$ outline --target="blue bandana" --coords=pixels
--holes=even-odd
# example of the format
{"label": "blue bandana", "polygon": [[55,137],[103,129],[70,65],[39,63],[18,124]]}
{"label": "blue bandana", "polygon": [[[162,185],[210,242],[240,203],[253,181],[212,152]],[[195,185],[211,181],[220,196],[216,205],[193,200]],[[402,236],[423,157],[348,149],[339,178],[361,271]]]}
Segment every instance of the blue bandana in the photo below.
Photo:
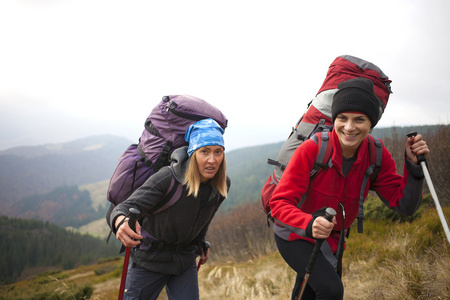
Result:
{"label": "blue bandana", "polygon": [[205,146],[216,145],[224,147],[224,141],[223,137],[224,129],[217,124],[213,119],[209,118],[210,119],[204,119],[195,123],[190,126],[186,132],[185,137],[185,141],[189,143],[188,152],[189,158],[194,151],[200,148]]}

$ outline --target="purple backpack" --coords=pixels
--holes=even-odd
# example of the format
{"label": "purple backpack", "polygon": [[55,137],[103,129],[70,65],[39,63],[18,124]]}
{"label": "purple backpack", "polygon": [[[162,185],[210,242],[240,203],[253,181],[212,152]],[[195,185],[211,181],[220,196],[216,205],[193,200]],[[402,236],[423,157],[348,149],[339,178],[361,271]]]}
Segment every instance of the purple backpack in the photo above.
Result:
{"label": "purple backpack", "polygon": [[129,146],[119,159],[119,162],[111,178],[107,194],[107,198],[112,204],[116,205],[124,201],[152,175],[158,171],[161,167],[169,165],[170,154],[177,148],[188,145],[184,138],[185,133],[190,125],[200,120],[208,118],[213,118],[224,130],[227,126],[227,120],[220,110],[203,100],[192,96],[184,95],[172,95],[163,97],[161,102],[154,108],[146,120],[145,124],[145,128],[139,140],[139,144],[134,144]]}

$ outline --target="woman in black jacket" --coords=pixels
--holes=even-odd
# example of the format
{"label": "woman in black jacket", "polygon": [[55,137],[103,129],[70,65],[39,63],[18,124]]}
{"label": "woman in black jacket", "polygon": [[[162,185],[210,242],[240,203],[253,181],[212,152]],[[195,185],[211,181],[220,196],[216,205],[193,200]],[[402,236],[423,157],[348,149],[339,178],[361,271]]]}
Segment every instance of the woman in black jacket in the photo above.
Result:
{"label": "woman in black jacket", "polygon": [[[185,140],[189,143],[189,147],[180,148],[174,151],[171,157],[172,163],[152,176],[125,201],[120,204],[112,211],[110,219],[118,239],[127,247],[132,247],[131,258],[132,262],[129,267],[125,287],[124,299],[156,299],[164,286],[170,299],[199,299],[198,280],[195,258],[200,255],[200,263],[205,263],[208,258],[208,251],[203,251],[208,227],[220,205],[226,197],[230,186],[230,181],[226,174],[226,165],[224,151],[223,129],[212,119],[204,119],[190,126],[185,135]],[[175,193],[176,203],[164,210],[154,214],[148,213],[156,206],[173,184],[174,180],[178,187]],[[138,209],[141,213],[139,217],[141,225],[136,221],[136,233],[129,227],[126,216],[130,208]]]}

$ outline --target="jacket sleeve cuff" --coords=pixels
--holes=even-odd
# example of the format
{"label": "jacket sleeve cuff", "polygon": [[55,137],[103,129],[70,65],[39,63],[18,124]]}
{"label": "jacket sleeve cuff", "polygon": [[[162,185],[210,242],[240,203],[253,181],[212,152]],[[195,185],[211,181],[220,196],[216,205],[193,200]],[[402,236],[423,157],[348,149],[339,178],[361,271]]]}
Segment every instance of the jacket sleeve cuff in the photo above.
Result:
{"label": "jacket sleeve cuff", "polygon": [[421,166],[413,163],[406,155],[406,152],[405,154],[405,165],[408,172],[412,177],[418,180],[422,179],[424,178],[424,174]]}
{"label": "jacket sleeve cuff", "polygon": [[317,217],[315,216],[314,215],[312,219],[309,223],[306,229],[306,237],[311,238],[313,238],[312,231],[312,226],[314,222]]}

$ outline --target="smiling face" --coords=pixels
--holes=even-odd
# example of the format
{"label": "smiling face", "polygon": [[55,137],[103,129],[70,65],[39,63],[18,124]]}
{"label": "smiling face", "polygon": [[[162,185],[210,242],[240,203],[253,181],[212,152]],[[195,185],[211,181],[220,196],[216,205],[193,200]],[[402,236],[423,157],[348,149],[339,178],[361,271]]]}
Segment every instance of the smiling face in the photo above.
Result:
{"label": "smiling face", "polygon": [[366,138],[370,131],[371,127],[371,123],[368,117],[364,114],[355,112],[356,113],[345,112],[339,114],[336,118],[334,124],[335,131],[339,139],[342,151],[343,157],[353,157],[362,141]]}
{"label": "smiling face", "polygon": [[222,146],[212,145],[214,146],[206,146],[199,148],[196,152],[196,157],[197,165],[200,176],[200,180],[202,183],[206,182],[214,177],[219,169],[219,168],[222,163],[224,156],[224,150]]}

